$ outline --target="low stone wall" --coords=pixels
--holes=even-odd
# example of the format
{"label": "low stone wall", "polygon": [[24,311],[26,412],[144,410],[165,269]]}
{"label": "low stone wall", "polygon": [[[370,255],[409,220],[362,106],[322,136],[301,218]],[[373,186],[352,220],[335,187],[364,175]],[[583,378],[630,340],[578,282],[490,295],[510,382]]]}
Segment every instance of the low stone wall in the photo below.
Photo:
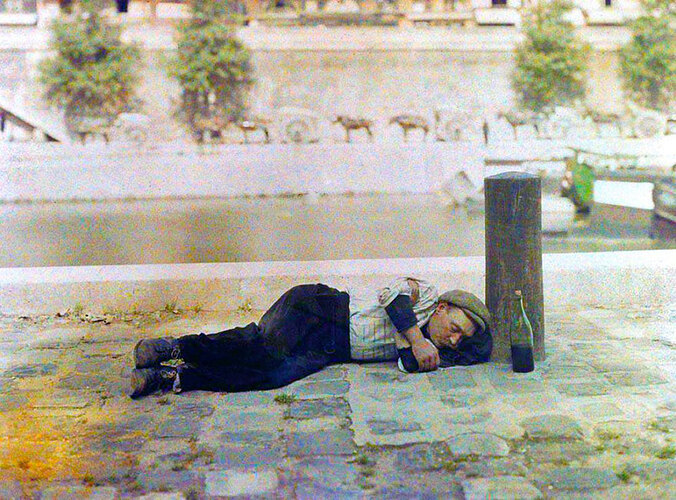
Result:
{"label": "low stone wall", "polygon": [[483,173],[483,150],[470,144],[449,145],[439,143],[412,145],[406,148],[382,144],[339,144],[315,145],[225,146],[198,152],[194,150],[137,151],[131,150],[93,150],[82,148],[68,155],[30,160],[21,155],[0,166],[0,201],[142,198],[275,195],[313,193],[378,192],[389,193],[400,192],[425,193],[439,189],[452,172],[464,168],[474,171],[480,180]]}
{"label": "low stone wall", "polygon": [[[483,296],[485,283],[485,262],[483,257],[438,258],[297,262],[280,262],[67,267],[39,268],[0,268],[0,314],[51,314],[81,305],[85,312],[158,310],[175,301],[178,308],[190,308],[199,304],[204,310],[233,310],[244,305],[257,309],[267,309],[286,289],[298,283],[322,282],[341,288],[376,289],[396,276],[412,275],[427,279],[443,288],[464,288]],[[562,254],[543,255],[545,305],[615,307],[621,305],[643,305],[676,304],[676,250]]]}
{"label": "low stone wall", "polygon": [[[227,197],[318,193],[429,193],[444,189],[454,193],[456,173],[463,171],[475,187],[482,187],[484,174],[491,175],[501,162],[513,169],[527,168],[535,172],[542,170],[559,177],[565,166],[561,159],[571,154],[569,147],[650,156],[651,165],[668,169],[672,166],[676,135],[652,139],[534,140],[496,142],[488,145],[470,141],[393,144],[388,143],[235,145],[212,146],[201,149],[188,145],[165,144],[147,148],[107,146],[100,144],[85,146],[63,146],[56,144],[0,143],[0,156],[6,160],[0,164],[0,202],[60,200],[99,200],[133,198],[207,197]],[[493,165],[483,168],[486,160]]]}

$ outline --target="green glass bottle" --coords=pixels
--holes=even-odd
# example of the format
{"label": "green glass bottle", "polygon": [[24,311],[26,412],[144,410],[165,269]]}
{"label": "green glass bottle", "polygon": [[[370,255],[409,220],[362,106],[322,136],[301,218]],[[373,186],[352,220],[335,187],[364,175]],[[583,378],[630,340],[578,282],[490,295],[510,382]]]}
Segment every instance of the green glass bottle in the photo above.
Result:
{"label": "green glass bottle", "polygon": [[515,290],[513,298],[512,311],[512,315],[510,325],[510,336],[511,352],[513,371],[519,373],[526,373],[534,370],[533,349],[533,330],[524,308],[522,294],[520,290]]}

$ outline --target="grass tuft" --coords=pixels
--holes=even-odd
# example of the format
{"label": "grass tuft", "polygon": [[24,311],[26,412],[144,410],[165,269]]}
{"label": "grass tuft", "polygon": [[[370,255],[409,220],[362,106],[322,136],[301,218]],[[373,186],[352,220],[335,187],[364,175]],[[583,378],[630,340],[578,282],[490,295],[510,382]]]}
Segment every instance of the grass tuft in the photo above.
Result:
{"label": "grass tuft", "polygon": [[363,454],[359,454],[353,459],[349,462],[355,463],[359,465],[371,465],[374,463],[367,455]]}
{"label": "grass tuft", "polygon": [[96,480],[94,476],[90,473],[85,473],[82,479],[83,483],[87,486],[92,487],[92,486],[96,486]]}
{"label": "grass tuft", "polygon": [[622,436],[619,432],[611,430],[601,430],[597,432],[598,439],[606,441],[609,440],[614,440],[618,439]]}
{"label": "grass tuft", "polygon": [[676,455],[676,445],[672,444],[668,444],[656,453],[656,457],[662,459],[670,459],[675,457]]}
{"label": "grass tuft", "polygon": [[247,300],[237,308],[237,311],[240,315],[249,313],[253,310],[251,303]]}
{"label": "grass tuft", "polygon": [[652,420],[648,425],[648,429],[665,433],[669,433],[672,431],[671,430],[670,426],[666,423],[659,420]]}
{"label": "grass tuft", "polygon": [[274,401],[279,404],[290,404],[296,401],[296,396],[292,394],[288,394],[284,393],[283,394],[279,394],[274,397]]}
{"label": "grass tuft", "polygon": [[632,476],[630,472],[625,469],[625,470],[622,471],[618,473],[616,473],[617,477],[623,482],[629,482]]}

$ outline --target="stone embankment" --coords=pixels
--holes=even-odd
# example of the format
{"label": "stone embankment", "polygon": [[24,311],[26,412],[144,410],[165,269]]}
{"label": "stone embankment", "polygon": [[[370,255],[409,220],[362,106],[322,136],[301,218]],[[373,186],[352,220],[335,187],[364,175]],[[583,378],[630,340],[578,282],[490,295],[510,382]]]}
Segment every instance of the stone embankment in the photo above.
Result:
{"label": "stone embankment", "polygon": [[0,143],[0,154],[5,160],[0,166],[0,202],[176,198],[266,196],[309,194],[376,193],[430,193],[445,191],[453,197],[471,196],[482,189],[484,176],[508,169],[525,170],[561,180],[565,169],[564,159],[573,155],[572,147],[604,153],[640,156],[649,173],[671,176],[676,150],[676,134],[652,139],[625,139],[621,138],[500,141],[486,145],[472,141],[391,143],[251,144],[211,145],[201,148],[191,144],[165,143],[143,145],[125,144],[91,144],[87,146],[31,143]]}

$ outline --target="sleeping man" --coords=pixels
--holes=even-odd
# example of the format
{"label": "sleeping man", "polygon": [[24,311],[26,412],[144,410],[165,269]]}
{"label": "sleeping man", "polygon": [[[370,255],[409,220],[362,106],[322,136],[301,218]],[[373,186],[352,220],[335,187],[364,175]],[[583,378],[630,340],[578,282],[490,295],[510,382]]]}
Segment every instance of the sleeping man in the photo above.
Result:
{"label": "sleeping man", "polygon": [[[439,295],[436,288],[423,280],[412,278],[398,278],[389,286],[371,294],[341,291],[322,284],[298,285],[285,292],[257,322],[211,334],[200,333],[173,338],[143,339],[134,348],[134,367],[131,377],[131,398],[137,398],[159,390],[172,390],[177,393],[192,390],[205,390],[230,392],[271,389],[284,386],[336,363],[397,360],[399,369],[406,372],[431,371],[441,367],[481,363],[489,360],[492,347],[489,312],[483,302],[473,294],[460,290],[452,290]],[[171,360],[182,360],[180,364],[162,365]]]}

